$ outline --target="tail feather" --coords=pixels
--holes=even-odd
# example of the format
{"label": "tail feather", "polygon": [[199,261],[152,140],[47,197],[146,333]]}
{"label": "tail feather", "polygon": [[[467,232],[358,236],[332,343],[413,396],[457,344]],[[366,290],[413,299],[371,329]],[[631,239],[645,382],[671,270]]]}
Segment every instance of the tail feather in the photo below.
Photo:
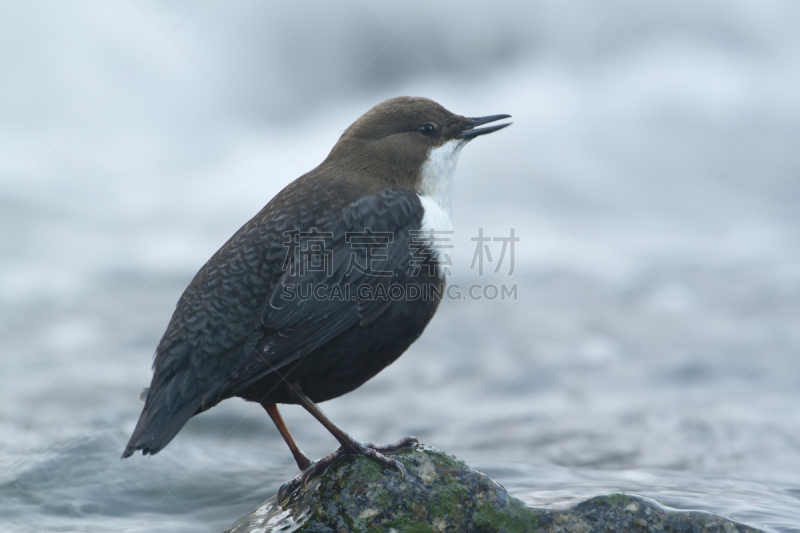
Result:
{"label": "tail feather", "polygon": [[135,429],[121,458],[126,458],[134,454],[137,450],[141,450],[144,455],[157,453],[167,445],[177,434],[191,417],[201,410],[202,393],[196,394],[188,398],[181,398],[168,404],[167,399],[169,386],[156,391],[150,390],[146,398],[146,403]]}

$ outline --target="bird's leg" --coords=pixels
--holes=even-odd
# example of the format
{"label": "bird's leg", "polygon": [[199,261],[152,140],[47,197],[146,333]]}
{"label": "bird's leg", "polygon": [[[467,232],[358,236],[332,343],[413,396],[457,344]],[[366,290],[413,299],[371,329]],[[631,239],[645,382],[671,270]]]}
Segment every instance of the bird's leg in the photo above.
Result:
{"label": "bird's leg", "polygon": [[323,471],[341,456],[351,454],[364,455],[384,467],[398,471],[403,479],[407,476],[405,468],[399,461],[385,456],[380,452],[390,452],[419,442],[413,437],[407,437],[394,443],[383,445],[375,445],[371,443],[361,443],[349,435],[326,416],[322,410],[296,386],[288,385],[287,390],[289,396],[303,407],[323,425],[341,444],[341,448],[328,456],[316,462],[303,473],[302,480],[303,485],[312,476]]}
{"label": "bird's leg", "polygon": [[304,471],[311,467],[314,463],[300,449],[293,437],[290,431],[286,425],[275,403],[261,403],[262,407],[266,410],[290,449],[293,456],[300,470]]}

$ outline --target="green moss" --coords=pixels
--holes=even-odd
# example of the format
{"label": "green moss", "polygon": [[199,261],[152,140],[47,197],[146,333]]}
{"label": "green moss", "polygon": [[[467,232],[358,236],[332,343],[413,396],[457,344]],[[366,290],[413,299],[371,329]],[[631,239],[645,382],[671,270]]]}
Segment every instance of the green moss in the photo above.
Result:
{"label": "green moss", "polygon": [[619,493],[613,493],[611,494],[597,497],[592,499],[597,505],[606,504],[616,508],[624,508],[631,504],[634,501],[630,495]]}
{"label": "green moss", "polygon": [[387,490],[381,490],[374,496],[373,500],[377,507],[383,509],[389,509],[392,502],[392,498],[390,494]]}
{"label": "green moss", "polygon": [[430,502],[431,510],[440,515],[446,515],[453,511],[463,507],[463,503],[468,501],[469,493],[468,489],[464,486],[452,484],[454,485],[438,488],[435,492],[435,500]]}
{"label": "green moss", "polygon": [[488,500],[480,504],[473,518],[478,531],[487,532],[520,533],[534,531],[539,525],[537,518],[530,508],[515,498],[510,497],[508,506],[501,508],[494,502]]}

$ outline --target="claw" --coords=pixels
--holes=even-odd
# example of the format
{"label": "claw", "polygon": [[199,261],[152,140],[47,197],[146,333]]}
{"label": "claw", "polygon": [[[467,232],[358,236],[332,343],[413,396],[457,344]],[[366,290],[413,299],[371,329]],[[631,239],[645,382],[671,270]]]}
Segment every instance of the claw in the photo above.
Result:
{"label": "claw", "polygon": [[406,437],[393,443],[380,445],[375,445],[371,443],[360,443],[353,441],[341,447],[326,457],[314,462],[295,478],[281,486],[277,496],[279,504],[283,505],[289,498],[293,492],[299,488],[305,490],[313,477],[321,474],[343,455],[362,455],[374,461],[383,467],[398,473],[401,480],[405,480],[407,476],[407,470],[401,462],[386,456],[382,452],[392,452],[402,448],[418,444],[418,440],[414,437]]}
{"label": "claw", "polygon": [[402,481],[406,479],[407,475],[407,471],[405,467],[401,462],[394,460],[394,464],[393,465],[394,469],[398,472]]}
{"label": "claw", "polygon": [[317,462],[303,472],[301,480],[301,486],[304,491],[307,487],[307,485],[311,478],[318,473],[319,468]]}
{"label": "claw", "polygon": [[279,489],[277,495],[277,500],[279,505],[282,505],[287,502],[288,498],[292,491],[289,482],[285,482]]}
{"label": "claw", "polygon": [[300,486],[301,482],[301,474],[291,480],[283,484],[279,489],[277,495],[277,500],[279,505],[283,505],[287,503],[292,493]]}

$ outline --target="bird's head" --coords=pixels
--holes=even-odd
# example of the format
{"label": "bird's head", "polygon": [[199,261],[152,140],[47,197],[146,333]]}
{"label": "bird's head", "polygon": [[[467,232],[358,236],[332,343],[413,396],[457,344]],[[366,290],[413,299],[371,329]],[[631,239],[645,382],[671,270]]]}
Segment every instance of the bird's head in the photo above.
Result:
{"label": "bird's head", "polygon": [[380,103],[367,112],[346,129],[325,162],[342,165],[366,179],[375,180],[390,186],[406,187],[422,195],[427,195],[448,203],[452,190],[452,178],[461,148],[468,142],[478,136],[502,129],[511,123],[505,123],[483,127],[479,126],[510,117],[510,115],[497,115],[475,118],[466,117],[452,113],[439,104],[429,99],[420,97],[396,97]]}

